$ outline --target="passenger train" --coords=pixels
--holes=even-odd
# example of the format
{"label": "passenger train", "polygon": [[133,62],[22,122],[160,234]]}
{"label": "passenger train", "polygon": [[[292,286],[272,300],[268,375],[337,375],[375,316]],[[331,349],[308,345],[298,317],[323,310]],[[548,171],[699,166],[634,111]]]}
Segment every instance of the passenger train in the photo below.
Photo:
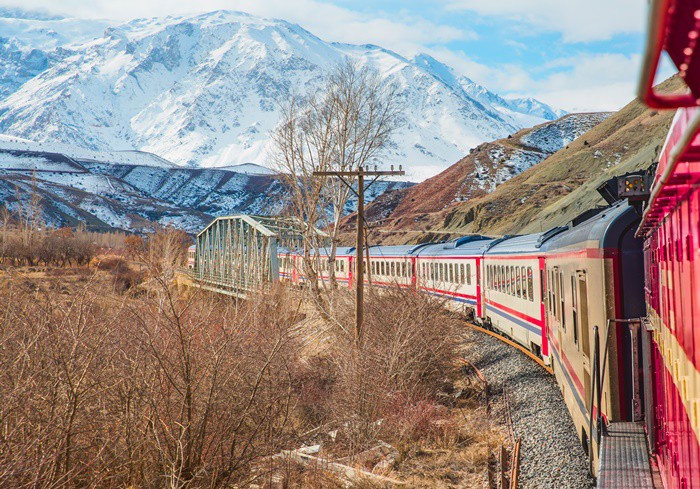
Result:
{"label": "passenger train", "polygon": [[[607,348],[615,353],[615,359],[602,371],[602,353],[594,351],[593,345],[599,342],[609,323],[638,323],[644,314],[643,259],[642,240],[634,237],[641,214],[625,201],[620,200],[608,207],[589,212],[569,225],[540,233],[494,239],[483,236],[467,236],[444,243],[433,243],[410,246],[373,246],[369,248],[364,277],[365,283],[377,286],[396,286],[419,291],[444,298],[451,307],[473,315],[474,320],[520,343],[552,366],[585,448],[596,446],[588,413],[591,405],[603,421],[640,419],[642,415],[640,379],[631,366],[642,364],[638,351],[632,348],[630,328],[618,328]],[[293,250],[280,250],[278,258],[281,280],[293,284],[304,283],[302,256]],[[338,283],[351,288],[355,282],[355,248],[339,248],[333,265]],[[329,254],[324,249],[315,256],[320,281],[329,281]],[[591,449],[591,459],[596,461],[597,453]]]}
{"label": "passenger train", "polygon": [[[453,307],[473,314],[474,320],[520,343],[551,366],[585,450],[589,453],[595,474],[601,434],[611,422],[622,421],[644,423],[648,444],[665,487],[676,489],[700,488],[700,222],[700,61],[696,45],[700,36],[700,0],[653,0],[639,95],[652,109],[678,109],[659,157],[656,173],[625,175],[599,188],[610,206],[589,211],[565,226],[534,234],[497,238],[471,235],[447,242],[405,246],[375,246],[368,248],[369,260],[362,277],[366,283],[381,286],[393,285],[442,297]],[[332,265],[324,250],[315,257],[321,268],[319,280],[329,281],[329,265],[333,266],[338,283],[349,288],[355,284],[355,248],[340,248]],[[688,87],[687,93],[671,95],[657,93],[652,86],[663,51],[669,55]],[[280,280],[294,284],[304,283],[300,255],[293,250],[279,251]]]}

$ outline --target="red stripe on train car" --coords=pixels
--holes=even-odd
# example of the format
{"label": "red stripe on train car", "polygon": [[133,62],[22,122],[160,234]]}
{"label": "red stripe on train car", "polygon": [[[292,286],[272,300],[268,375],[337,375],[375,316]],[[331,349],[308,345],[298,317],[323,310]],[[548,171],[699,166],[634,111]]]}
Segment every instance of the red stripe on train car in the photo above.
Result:
{"label": "red stripe on train car", "polygon": [[491,305],[500,309],[512,315],[537,326],[543,327],[544,322],[542,319],[538,319],[525,314],[521,312],[499,303],[495,301],[489,299],[485,299],[485,304]]}

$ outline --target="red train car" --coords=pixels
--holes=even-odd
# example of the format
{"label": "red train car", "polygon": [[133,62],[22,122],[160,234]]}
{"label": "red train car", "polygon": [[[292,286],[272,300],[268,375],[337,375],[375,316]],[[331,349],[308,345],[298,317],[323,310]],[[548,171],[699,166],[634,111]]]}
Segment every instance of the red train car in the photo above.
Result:
{"label": "red train car", "polygon": [[[639,96],[651,107],[678,109],[659,159],[659,164],[651,189],[651,194],[638,234],[645,239],[646,300],[649,325],[652,332],[651,374],[654,381],[653,398],[654,414],[648,435],[657,458],[664,484],[668,488],[700,488],[700,263],[700,138],[698,131],[700,124],[700,66],[696,46],[700,33],[700,1],[664,1],[652,1],[647,48]],[[669,55],[689,89],[686,93],[667,95],[657,93],[652,86],[663,50]]]}

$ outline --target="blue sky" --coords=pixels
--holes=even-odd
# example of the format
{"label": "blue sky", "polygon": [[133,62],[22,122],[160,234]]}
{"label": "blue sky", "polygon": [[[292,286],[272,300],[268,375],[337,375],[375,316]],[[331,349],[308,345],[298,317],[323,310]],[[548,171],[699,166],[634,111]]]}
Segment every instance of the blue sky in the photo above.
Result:
{"label": "blue sky", "polygon": [[201,0],[195,4],[190,0],[20,0],[0,0],[0,4],[36,8],[78,17],[118,19],[191,13],[226,8],[298,23],[325,40],[377,44],[409,57],[425,51],[474,80],[503,95],[531,96],[569,111],[616,110],[633,99],[637,81],[645,31],[647,2],[640,0],[337,0]]}

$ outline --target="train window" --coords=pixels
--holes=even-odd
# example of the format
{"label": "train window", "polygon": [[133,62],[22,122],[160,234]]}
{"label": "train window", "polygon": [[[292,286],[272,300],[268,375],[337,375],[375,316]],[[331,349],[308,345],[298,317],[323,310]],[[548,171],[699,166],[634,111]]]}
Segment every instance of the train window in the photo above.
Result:
{"label": "train window", "polygon": [[515,267],[514,273],[515,285],[515,294],[518,298],[522,298],[522,288],[521,275],[521,271],[520,267]]}
{"label": "train window", "polygon": [[465,265],[463,264],[460,265],[460,270],[461,278],[460,283],[463,284],[468,283],[468,279],[465,272]]}
{"label": "train window", "polygon": [[500,266],[500,283],[499,281],[500,292],[505,293],[506,291],[506,267],[504,266]]}
{"label": "train window", "polygon": [[455,281],[454,264],[449,264],[449,282],[454,283]]}
{"label": "train window", "polygon": [[528,267],[527,272],[527,292],[529,301],[534,302],[534,294],[533,275],[533,271],[532,267]]}
{"label": "train window", "polygon": [[552,315],[556,316],[556,305],[555,294],[556,284],[554,280],[554,272],[550,270],[549,277],[549,285],[548,289],[549,291],[550,311]]}
{"label": "train window", "polygon": [[575,281],[575,278],[572,274],[571,279],[571,285],[572,307],[572,328],[573,332],[574,344],[578,347],[578,334],[577,299],[577,293]]}
{"label": "train window", "polygon": [[438,280],[442,282],[443,280],[444,282],[445,274],[445,270],[444,263],[439,263],[438,268]]}
{"label": "train window", "polygon": [[559,318],[562,324],[562,328],[566,331],[566,323],[565,318],[566,316],[564,307],[565,307],[564,287],[563,272],[559,272],[559,284],[558,288],[560,305],[559,303]]}
{"label": "train window", "polygon": [[396,264],[393,260],[390,265],[390,275],[392,276],[396,276]]}
{"label": "train window", "polygon": [[511,287],[511,269],[510,265],[505,267],[506,277],[505,291],[509,296],[512,292]]}

